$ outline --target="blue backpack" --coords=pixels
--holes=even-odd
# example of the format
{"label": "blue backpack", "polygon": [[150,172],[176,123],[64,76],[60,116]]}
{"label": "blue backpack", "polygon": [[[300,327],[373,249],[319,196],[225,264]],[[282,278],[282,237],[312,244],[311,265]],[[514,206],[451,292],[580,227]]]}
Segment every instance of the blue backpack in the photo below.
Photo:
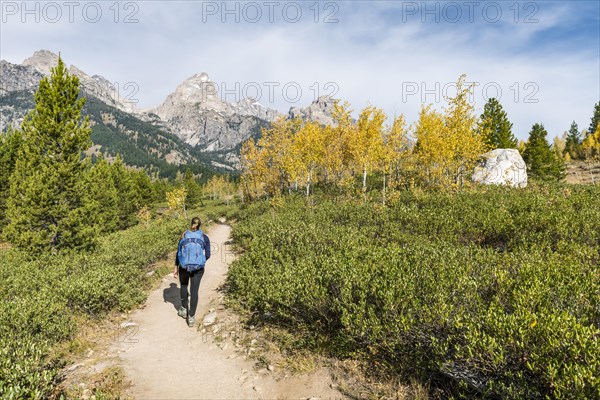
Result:
{"label": "blue backpack", "polygon": [[205,246],[203,238],[203,232],[200,230],[191,232],[189,230],[185,232],[179,244],[177,256],[179,261],[180,266],[190,272],[195,272],[193,271],[204,269],[206,261],[206,257],[204,252]]}

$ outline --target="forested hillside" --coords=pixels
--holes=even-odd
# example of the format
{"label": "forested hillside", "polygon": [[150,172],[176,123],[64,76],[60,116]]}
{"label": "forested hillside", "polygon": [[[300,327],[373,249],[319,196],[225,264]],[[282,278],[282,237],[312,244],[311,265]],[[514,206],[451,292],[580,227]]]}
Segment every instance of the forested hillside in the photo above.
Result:
{"label": "forested hillside", "polygon": [[[150,123],[142,120],[129,113],[119,110],[93,97],[89,96],[83,109],[83,115],[89,116],[92,123],[92,131],[91,138],[94,146],[89,154],[101,154],[114,158],[118,153],[127,165],[145,169],[147,172],[162,178],[174,178],[177,172],[192,169],[195,174],[203,174],[206,182],[219,168],[211,165],[211,160],[218,157],[208,154],[204,154],[193,148],[174,135],[161,129]],[[33,93],[29,91],[9,92],[0,97],[0,107],[2,111],[2,118],[8,120],[22,120],[26,112],[34,107]]]}

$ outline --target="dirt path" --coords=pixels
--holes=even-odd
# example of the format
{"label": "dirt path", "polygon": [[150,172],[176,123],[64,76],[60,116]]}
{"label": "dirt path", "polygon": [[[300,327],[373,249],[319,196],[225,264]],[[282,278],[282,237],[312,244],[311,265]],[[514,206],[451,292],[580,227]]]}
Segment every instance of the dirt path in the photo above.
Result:
{"label": "dirt path", "polygon": [[228,332],[237,328],[216,324],[203,328],[202,318],[213,308],[219,322],[221,313],[226,313],[222,304],[222,294],[217,290],[224,281],[232,255],[226,251],[231,229],[226,225],[215,225],[208,230],[214,253],[208,262],[200,288],[200,300],[196,316],[198,328],[189,328],[184,319],[177,316],[176,310],[179,306],[178,281],[171,275],[165,276],[157,290],[151,293],[144,306],[130,315],[128,324],[135,328],[127,335],[126,340],[120,340],[112,345],[109,353],[117,356],[117,361],[133,384],[130,394],[137,399],[301,399],[318,398],[322,400],[344,398],[337,390],[332,389],[332,382],[329,372],[322,367],[308,374],[288,376],[280,371],[271,372],[272,368],[255,369],[256,361],[241,355],[239,347],[213,334],[213,329]]}

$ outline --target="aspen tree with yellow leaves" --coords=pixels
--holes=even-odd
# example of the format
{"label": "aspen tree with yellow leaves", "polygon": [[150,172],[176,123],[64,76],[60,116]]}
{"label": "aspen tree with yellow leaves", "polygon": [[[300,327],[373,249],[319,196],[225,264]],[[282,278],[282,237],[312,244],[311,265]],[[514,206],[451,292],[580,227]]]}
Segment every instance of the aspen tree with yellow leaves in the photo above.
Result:
{"label": "aspen tree with yellow leaves", "polygon": [[225,200],[228,205],[235,191],[235,185],[231,182],[224,176],[220,175],[215,175],[207,182],[203,189],[203,191],[209,195],[212,200],[218,199]]}
{"label": "aspen tree with yellow leaves", "polygon": [[240,182],[242,189],[242,203],[247,195],[250,201],[254,197],[258,197],[262,186],[263,185],[260,174],[261,166],[261,155],[253,139],[249,139],[242,146],[240,154],[241,169],[242,173],[240,178]]}
{"label": "aspen tree with yellow leaves", "polygon": [[325,129],[315,122],[306,122],[294,136],[291,154],[295,154],[295,166],[299,169],[295,171],[295,175],[298,173],[304,176],[306,192],[306,197],[310,196],[310,188],[316,173],[317,168],[322,164],[325,157],[326,148],[325,137]]}
{"label": "aspen tree with yellow leaves", "polygon": [[465,173],[472,171],[475,164],[480,158],[482,154],[490,149],[484,142],[484,138],[477,129],[478,123],[478,118],[475,113],[475,106],[467,101],[473,86],[465,87],[466,75],[462,74],[457,83],[457,96],[449,99],[449,106],[446,110],[445,123],[449,136],[453,138],[454,151],[453,160],[455,174],[454,179],[456,184],[462,185]]}
{"label": "aspen tree with yellow leaves", "polygon": [[300,125],[300,120],[287,120],[280,118],[273,123],[271,129],[263,129],[262,135],[256,146],[251,140],[245,143],[242,149],[242,167],[245,176],[243,184],[254,189],[255,195],[260,195],[262,190],[266,191],[269,195],[278,195],[285,186],[289,187],[290,181],[294,179],[298,168],[296,155],[292,152],[293,135]]}
{"label": "aspen tree with yellow leaves", "polygon": [[383,136],[386,117],[383,110],[370,106],[362,110],[358,120],[357,126],[349,140],[349,147],[356,169],[360,169],[362,173],[362,190],[364,199],[366,202],[367,180],[367,174],[372,171],[376,166],[381,165],[381,161],[385,159]]}
{"label": "aspen tree with yellow leaves", "polygon": [[327,149],[324,160],[325,172],[325,181],[328,182],[330,176],[337,187],[340,183],[343,176],[349,174],[349,165],[351,161],[351,157],[348,143],[350,138],[353,134],[355,127],[351,116],[352,110],[347,102],[342,103],[336,102],[333,107],[332,116],[335,125],[326,127],[324,134],[327,145]]}
{"label": "aspen tree with yellow leaves", "polygon": [[581,144],[581,149],[590,174],[592,183],[595,184],[596,182],[592,167],[595,162],[600,162],[600,123],[598,123],[596,128],[593,133],[588,134]]}
{"label": "aspen tree with yellow leaves", "polygon": [[354,122],[349,103],[335,102],[332,113],[333,124],[326,126],[297,119],[288,120],[281,118],[274,122],[270,129],[263,130],[263,135],[257,142],[249,141],[243,145],[241,154],[243,191],[247,196],[276,195],[304,187],[306,196],[310,196],[314,185],[322,181],[326,184],[332,183],[339,188],[352,189],[361,179],[363,199],[367,201],[368,177],[374,174],[382,174],[382,196],[384,205],[389,184],[399,187],[402,176],[416,173],[422,183],[428,186],[445,187],[461,187],[464,182],[464,175],[470,171],[482,153],[487,150],[473,105],[468,102],[471,87],[466,87],[464,74],[458,79],[456,96],[448,99],[448,106],[442,111],[435,110],[432,105],[424,106],[419,115],[419,119],[412,129],[416,144],[413,150],[410,145],[409,132],[404,116],[395,117],[390,125],[386,125],[387,117],[382,109],[372,106],[365,107]]}
{"label": "aspen tree with yellow leaves", "polygon": [[258,143],[261,150],[262,174],[265,178],[266,190],[270,195],[275,195],[279,193],[285,181],[287,181],[286,174],[289,169],[289,155],[286,155],[286,151],[291,148],[291,135],[288,122],[285,119],[281,118],[274,122],[271,129],[267,130],[263,130],[263,135]]}
{"label": "aspen tree with yellow leaves", "polygon": [[388,182],[386,177],[394,175],[396,186],[398,182],[403,162],[407,160],[409,156],[409,150],[408,131],[404,115],[401,115],[395,118],[385,134],[384,141],[384,152],[381,160],[382,164],[380,168],[383,175],[382,201],[385,205]]}
{"label": "aspen tree with yellow leaves", "polygon": [[176,188],[166,193],[166,197],[168,208],[179,216],[179,211],[182,211],[184,218],[187,218],[187,214],[185,202],[186,194],[186,189],[182,187],[180,188]]}
{"label": "aspen tree with yellow leaves", "polygon": [[467,101],[471,88],[465,86],[466,75],[462,75],[457,82],[457,91],[456,96],[448,99],[448,107],[441,113],[433,109],[431,105],[423,107],[414,131],[417,142],[415,149],[416,156],[422,167],[423,177],[427,184],[441,187],[462,186],[464,182],[464,175],[473,168],[478,159],[487,149],[482,135],[477,128],[478,120],[474,110],[474,106]]}
{"label": "aspen tree with yellow leaves", "polygon": [[338,127],[330,126],[329,125],[324,127],[322,133],[325,146],[325,150],[322,161],[322,165],[324,177],[323,178],[325,183],[327,184],[331,182],[337,185],[342,172],[344,168],[344,162],[345,144],[343,138],[339,136],[339,131]]}
{"label": "aspen tree with yellow leaves", "polygon": [[581,144],[583,154],[586,160],[595,158],[600,160],[600,123],[599,123],[593,134],[588,134]]}
{"label": "aspen tree with yellow leaves", "polygon": [[422,107],[418,120],[413,129],[413,134],[417,141],[414,150],[415,159],[418,166],[418,171],[425,182],[432,184],[440,183],[439,180],[447,168],[452,155],[452,146],[448,144],[444,126],[444,122],[443,115],[432,108],[432,105]]}

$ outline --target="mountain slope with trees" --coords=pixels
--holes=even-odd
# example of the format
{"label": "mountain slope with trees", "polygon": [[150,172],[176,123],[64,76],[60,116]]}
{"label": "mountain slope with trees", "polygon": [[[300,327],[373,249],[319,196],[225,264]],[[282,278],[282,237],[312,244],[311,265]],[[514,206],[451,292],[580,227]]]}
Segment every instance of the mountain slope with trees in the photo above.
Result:
{"label": "mountain slope with trees", "polygon": [[[184,142],[175,135],[135,116],[107,104],[91,96],[86,96],[87,101],[82,110],[82,114],[90,117],[92,147],[85,150],[94,155],[103,155],[112,159],[119,153],[126,165],[142,168],[159,177],[164,177],[174,178],[178,170],[184,171],[188,167],[193,169],[197,174],[206,174],[207,178],[213,175],[215,171],[224,170],[225,165],[215,167],[210,161],[220,161],[222,156],[201,153]],[[0,97],[0,109],[4,120],[21,122],[27,112],[34,107],[33,91],[28,90],[10,92]]]}

